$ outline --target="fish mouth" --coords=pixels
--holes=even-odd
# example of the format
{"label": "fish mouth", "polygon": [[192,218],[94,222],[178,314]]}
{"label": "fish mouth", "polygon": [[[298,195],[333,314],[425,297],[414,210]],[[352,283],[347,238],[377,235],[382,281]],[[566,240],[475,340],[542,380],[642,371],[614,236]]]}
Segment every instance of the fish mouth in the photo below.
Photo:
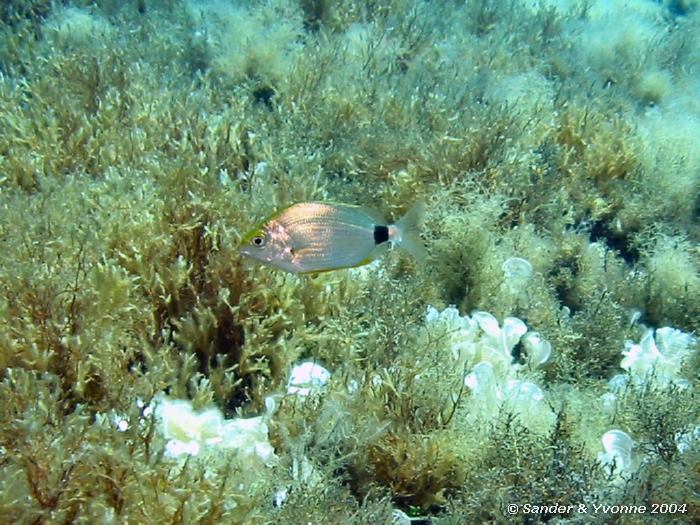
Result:
{"label": "fish mouth", "polygon": [[261,253],[257,250],[252,247],[244,246],[239,249],[239,254],[243,255],[260,262],[265,263],[272,263],[274,258],[272,256]]}
{"label": "fish mouth", "polygon": [[245,256],[250,257],[254,259],[259,259],[257,255],[251,248],[247,246],[244,246],[238,249],[239,254]]}

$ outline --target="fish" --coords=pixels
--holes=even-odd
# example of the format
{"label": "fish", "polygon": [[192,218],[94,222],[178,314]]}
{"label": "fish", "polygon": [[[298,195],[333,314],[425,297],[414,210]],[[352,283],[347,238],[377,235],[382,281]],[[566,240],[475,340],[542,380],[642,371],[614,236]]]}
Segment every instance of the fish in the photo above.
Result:
{"label": "fish", "polygon": [[412,206],[405,215],[394,224],[390,224],[375,210],[362,206],[330,202],[309,201],[297,203],[278,211],[244,236],[241,241],[240,253],[271,267],[296,274],[313,274],[365,265],[376,259],[389,247],[401,248],[411,254],[418,262],[424,262],[426,254],[420,233],[425,207],[421,201]]}

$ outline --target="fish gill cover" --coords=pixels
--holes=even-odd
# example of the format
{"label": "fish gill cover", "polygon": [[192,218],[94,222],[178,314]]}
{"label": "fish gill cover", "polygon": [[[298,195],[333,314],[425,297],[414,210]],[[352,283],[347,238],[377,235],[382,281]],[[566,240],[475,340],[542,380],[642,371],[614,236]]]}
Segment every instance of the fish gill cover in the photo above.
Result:
{"label": "fish gill cover", "polygon": [[[700,294],[700,10],[696,1],[488,1],[181,0],[73,1],[23,0],[0,6],[0,464],[0,521],[4,523],[447,523],[697,521],[700,422],[697,407]],[[296,203],[313,201],[362,205],[394,224],[418,201],[426,204],[421,234],[428,256],[422,264],[400,250],[389,250],[369,265],[305,277],[254,264],[240,255],[240,240],[267,218]]]}

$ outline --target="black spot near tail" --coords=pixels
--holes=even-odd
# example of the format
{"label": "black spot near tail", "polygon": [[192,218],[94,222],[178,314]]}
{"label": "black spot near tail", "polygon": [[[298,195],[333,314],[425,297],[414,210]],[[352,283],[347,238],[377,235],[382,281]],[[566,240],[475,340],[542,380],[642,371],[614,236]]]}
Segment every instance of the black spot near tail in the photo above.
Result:
{"label": "black spot near tail", "polygon": [[374,230],[374,237],[375,245],[378,245],[388,241],[389,239],[389,231],[388,226],[379,225],[375,225]]}

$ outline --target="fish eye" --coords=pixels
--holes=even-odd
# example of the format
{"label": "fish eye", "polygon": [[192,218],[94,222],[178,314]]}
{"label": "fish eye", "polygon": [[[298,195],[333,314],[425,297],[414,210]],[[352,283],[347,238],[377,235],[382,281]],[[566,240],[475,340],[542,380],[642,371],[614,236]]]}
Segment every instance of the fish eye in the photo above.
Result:
{"label": "fish eye", "polygon": [[251,240],[252,244],[258,247],[260,247],[264,246],[265,242],[265,238],[263,236],[259,235],[254,237]]}

